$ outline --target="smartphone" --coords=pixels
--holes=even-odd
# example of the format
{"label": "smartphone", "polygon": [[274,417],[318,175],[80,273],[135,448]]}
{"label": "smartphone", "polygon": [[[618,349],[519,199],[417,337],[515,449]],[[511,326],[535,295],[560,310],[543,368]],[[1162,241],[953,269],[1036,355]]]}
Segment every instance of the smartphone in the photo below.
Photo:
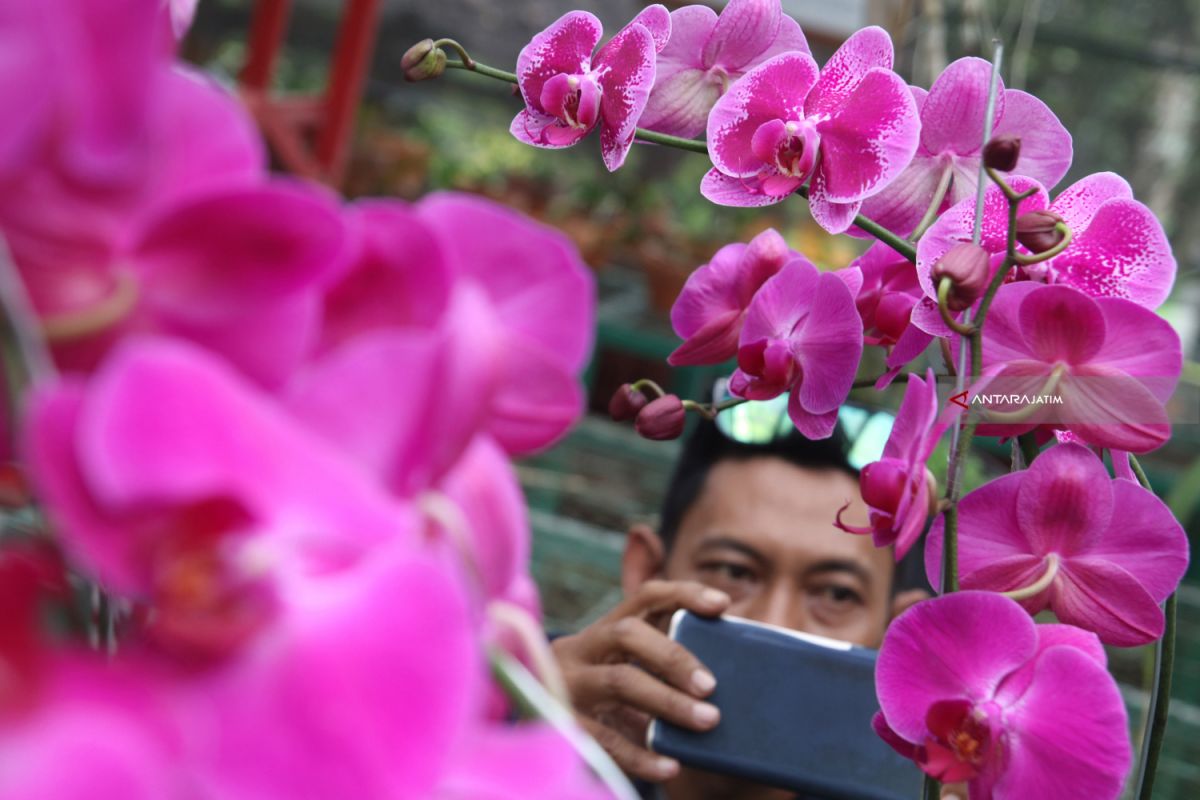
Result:
{"label": "smartphone", "polygon": [[874,685],[875,650],[734,617],[708,619],[680,610],[672,617],[669,636],[692,652],[713,673],[718,685],[708,700],[720,709],[722,719],[712,731],[700,733],[679,728],[663,720],[653,720],[647,733],[649,748],[700,770],[738,776],[760,784],[796,791],[801,797],[837,800],[910,800],[921,795],[922,774],[912,762],[899,756],[872,731],[871,720],[878,707]]}

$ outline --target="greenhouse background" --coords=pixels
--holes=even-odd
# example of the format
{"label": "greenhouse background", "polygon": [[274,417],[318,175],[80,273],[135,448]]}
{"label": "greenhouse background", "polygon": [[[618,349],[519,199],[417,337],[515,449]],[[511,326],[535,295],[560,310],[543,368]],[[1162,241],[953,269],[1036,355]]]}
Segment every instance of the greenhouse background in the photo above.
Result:
{"label": "greenhouse background", "polygon": [[[457,37],[481,60],[507,70],[531,35],[569,8],[588,8],[612,30],[645,5],[633,0],[385,0],[295,0],[265,93],[256,88],[262,118],[297,127],[300,148],[312,147],[316,161],[306,166],[351,197],[371,194],[414,199],[429,191],[450,188],[484,194],[561,228],[577,243],[599,281],[600,298],[596,348],[587,376],[591,413],[564,442],[518,466],[533,511],[535,574],[542,588],[548,628],[571,631],[595,618],[619,597],[619,558],[624,530],[634,521],[652,519],[678,449],[675,443],[647,442],[602,413],[613,390],[627,380],[648,376],[684,396],[702,396],[725,368],[668,369],[664,358],[678,344],[665,315],[687,275],[721,245],[773,227],[822,268],[843,267],[859,253],[853,240],[828,236],[810,220],[804,203],[784,203],[764,213],[717,208],[695,191],[708,162],[661,148],[635,146],[625,170],[609,175],[589,150],[535,151],[510,137],[507,124],[519,105],[504,86],[461,72],[415,86],[401,82],[400,58],[409,45],[425,37]],[[897,71],[913,83],[927,85],[949,62],[963,55],[988,55],[993,37],[1006,41],[1005,85],[1028,90],[1047,102],[1074,136],[1075,159],[1064,185],[1093,172],[1118,169],[1165,224],[1180,266],[1174,292],[1161,312],[1180,331],[1187,361],[1173,411],[1177,422],[1171,443],[1143,459],[1152,483],[1187,529],[1195,553],[1200,540],[1200,375],[1200,157],[1200,1],[1099,3],[1082,0],[908,0],[904,2],[784,0],[785,9],[801,22],[820,62],[858,26],[877,23],[888,29],[897,45]],[[1156,797],[1200,797],[1200,571],[1195,561],[1180,593],[1180,637],[1169,732]],[[261,58],[264,8],[277,4],[247,0],[205,0],[186,45],[185,55],[237,83],[248,63]],[[323,137],[329,76],[369,53],[362,86],[344,86],[352,112],[343,152]],[[1153,647],[1109,651],[1137,727],[1141,724]],[[304,156],[276,146],[280,168],[305,169]],[[1008,449],[988,452],[998,472],[1007,469]],[[355,7],[367,16],[357,37],[349,35]]]}

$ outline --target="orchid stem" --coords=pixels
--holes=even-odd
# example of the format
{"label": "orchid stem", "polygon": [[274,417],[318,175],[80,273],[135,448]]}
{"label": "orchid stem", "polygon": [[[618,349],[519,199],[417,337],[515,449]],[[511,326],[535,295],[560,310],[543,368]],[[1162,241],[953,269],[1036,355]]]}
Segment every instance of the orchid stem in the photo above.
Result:
{"label": "orchid stem", "polygon": [[[1154,657],[1154,681],[1147,711],[1147,728],[1143,736],[1141,754],[1135,793],[1137,800],[1152,800],[1153,787],[1169,716],[1170,697],[1176,641],[1177,596],[1173,593],[1166,600],[1163,608],[1165,621],[1164,634],[1155,644]],[[1153,491],[1149,481],[1137,458],[1130,453],[1130,464],[1141,485],[1148,491]]]}
{"label": "orchid stem", "polygon": [[933,197],[924,215],[908,239],[915,243],[938,218],[938,213],[948,191],[953,175],[953,163],[946,163]]}
{"label": "orchid stem", "polygon": [[[444,45],[455,50],[463,61],[447,60],[446,67],[474,72],[484,76],[514,84],[518,84],[518,76],[514,73],[494,68],[471,59],[459,43],[450,39],[440,39],[435,45]],[[857,214],[853,222],[854,225],[886,244],[912,263],[916,263],[916,251],[913,245],[901,237],[897,236],[869,218]],[[641,128],[637,128],[635,135],[636,139],[646,142],[702,154],[708,154],[707,144],[703,141],[673,136]],[[798,193],[807,199],[807,189],[802,186]]]}
{"label": "orchid stem", "polygon": [[922,794],[923,800],[940,800],[940,783],[932,777],[927,774],[924,777],[923,790]]}
{"label": "orchid stem", "polygon": [[956,320],[947,306],[950,288],[954,285],[950,277],[943,277],[938,285],[937,296],[939,313],[947,326],[964,337],[969,337],[973,335],[975,328],[970,325],[964,325]]}
{"label": "orchid stem", "polygon": [[1037,443],[1035,432],[1031,431],[1020,435],[1017,438],[1017,440],[1027,469],[1033,462],[1040,452],[1040,448]]}

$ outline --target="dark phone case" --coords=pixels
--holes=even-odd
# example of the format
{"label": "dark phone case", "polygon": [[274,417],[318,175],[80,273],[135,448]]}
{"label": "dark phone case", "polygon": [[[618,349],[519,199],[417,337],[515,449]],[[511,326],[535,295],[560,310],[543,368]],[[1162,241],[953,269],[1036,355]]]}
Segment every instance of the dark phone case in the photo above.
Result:
{"label": "dark phone case", "polygon": [[709,699],[721,710],[721,722],[709,733],[691,732],[656,719],[647,733],[651,749],[703,770],[739,776],[755,782],[798,791],[805,797],[841,800],[907,800],[920,796],[921,774],[912,762],[900,757],[874,733],[870,722],[878,707],[874,686],[875,651],[843,643],[734,618],[705,619],[681,610],[672,618],[671,635],[699,658],[717,678],[717,687]]}

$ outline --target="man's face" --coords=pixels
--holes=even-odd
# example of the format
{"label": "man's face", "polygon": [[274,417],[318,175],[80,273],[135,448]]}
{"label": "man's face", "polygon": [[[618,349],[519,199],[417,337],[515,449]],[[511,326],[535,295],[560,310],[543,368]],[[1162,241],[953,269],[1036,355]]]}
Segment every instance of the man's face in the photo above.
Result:
{"label": "man's face", "polygon": [[876,549],[869,537],[846,534],[832,526],[839,509],[849,500],[851,504],[842,519],[853,524],[867,525],[866,511],[855,479],[841,470],[801,468],[775,457],[759,457],[743,460],[721,460],[710,471],[700,495],[684,515],[663,569],[669,580],[697,580],[727,592],[734,599],[729,614],[877,648],[890,617],[894,567],[891,549]]}

